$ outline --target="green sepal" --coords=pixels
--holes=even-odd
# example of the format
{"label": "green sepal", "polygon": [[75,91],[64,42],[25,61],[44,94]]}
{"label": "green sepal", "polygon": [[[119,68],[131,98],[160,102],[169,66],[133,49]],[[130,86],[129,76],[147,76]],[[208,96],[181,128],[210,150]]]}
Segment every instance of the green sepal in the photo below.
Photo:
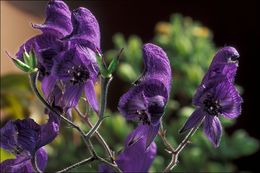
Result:
{"label": "green sepal", "polygon": [[27,64],[31,69],[35,69],[37,64],[37,62],[34,52],[31,50],[29,53],[25,50],[23,54],[23,58],[26,65]]}
{"label": "green sepal", "polygon": [[20,69],[25,72],[31,72],[34,70],[32,69],[31,68],[31,67],[20,60],[15,58],[12,58],[12,60],[16,66]]}
{"label": "green sepal", "polygon": [[37,61],[34,51],[30,51],[29,55],[30,55],[31,58],[30,65],[33,69],[36,69],[37,65]]}
{"label": "green sepal", "polygon": [[96,60],[97,58],[97,64],[98,62],[100,72],[103,77],[108,78],[112,75],[108,72],[108,70],[102,62],[102,56],[99,54],[98,53]]}
{"label": "green sepal", "polygon": [[115,71],[119,63],[119,62],[118,58],[114,58],[109,65],[108,69],[108,73],[111,74]]}

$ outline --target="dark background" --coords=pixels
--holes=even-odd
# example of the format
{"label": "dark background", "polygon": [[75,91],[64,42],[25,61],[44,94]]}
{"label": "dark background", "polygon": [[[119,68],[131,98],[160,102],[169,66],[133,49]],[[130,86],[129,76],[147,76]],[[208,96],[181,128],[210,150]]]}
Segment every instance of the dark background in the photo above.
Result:
{"label": "dark background", "polygon": [[[96,1],[66,1],[72,9],[81,6],[86,7],[92,11],[98,20],[101,28],[102,48],[104,52],[109,49],[113,48],[112,40],[112,36],[119,31],[126,36],[135,34],[141,37],[144,42],[149,42],[153,37],[155,24],[159,21],[168,21],[171,13],[180,13],[185,16],[189,16],[198,21],[212,30],[214,35],[214,41],[217,47],[227,45],[231,45],[237,48],[240,53],[240,65],[237,76],[236,83],[240,85],[244,88],[243,100],[244,100],[242,116],[239,117],[236,125],[228,130],[231,132],[237,128],[245,128],[250,135],[259,139],[259,119],[257,111],[257,106],[258,102],[257,97],[257,83],[259,71],[258,62],[259,36],[257,22],[259,22],[257,15],[257,1],[228,1],[224,2],[218,1],[200,1],[193,2],[176,0],[168,1],[111,1],[100,0]],[[42,15],[47,1],[39,1],[35,2],[31,1],[24,2],[9,1],[18,8],[25,10],[34,15]],[[253,169],[257,167],[256,163],[259,159],[259,152],[252,156],[245,157],[235,161],[237,165],[240,169]],[[114,96],[113,99],[117,100],[119,96]]]}

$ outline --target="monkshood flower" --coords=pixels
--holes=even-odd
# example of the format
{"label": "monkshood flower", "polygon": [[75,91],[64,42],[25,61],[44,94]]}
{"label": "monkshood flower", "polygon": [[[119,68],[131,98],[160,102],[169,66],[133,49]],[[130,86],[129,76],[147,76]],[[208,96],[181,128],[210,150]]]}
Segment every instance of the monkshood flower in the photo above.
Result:
{"label": "monkshood flower", "polygon": [[155,45],[151,44],[145,44],[143,50],[143,54],[145,69],[143,74],[138,81],[136,85],[131,88],[128,92],[123,95],[120,99],[118,107],[123,116],[128,120],[132,120],[140,122],[145,126],[140,129],[142,134],[146,134],[146,147],[148,147],[153,140],[157,134],[160,126],[160,119],[164,113],[164,109],[167,103],[169,96],[172,78],[170,64],[167,56],[165,52],[159,47]]}
{"label": "monkshood flower", "polygon": [[88,9],[81,7],[77,9],[72,11],[72,21],[73,29],[72,33],[64,38],[65,40],[69,40],[72,44],[77,44],[82,46],[83,47],[88,48],[95,52],[96,52],[97,49],[100,50],[100,32],[99,25],[96,18],[95,17]]}
{"label": "monkshood flower", "polygon": [[[86,96],[92,108],[97,112],[98,110],[98,106],[94,89],[94,83],[98,75],[98,69],[97,67],[95,51],[100,49],[100,34],[98,22],[95,17],[88,9],[80,7],[71,13],[67,5],[63,1],[55,0],[51,0],[48,4],[46,10],[46,21],[42,24],[34,24],[33,27],[41,30],[43,33],[28,40],[20,49],[16,56],[21,59],[24,52],[25,51],[29,52],[33,48],[38,60],[38,68],[40,72],[40,80],[42,83],[42,89],[47,101],[54,91],[56,84],[60,87],[63,94],[60,98],[63,99],[58,101],[61,104],[55,104],[61,107],[72,107],[76,105],[82,92],[83,86],[85,86]],[[63,67],[63,63],[73,64],[73,67],[67,68],[66,73],[61,75],[59,67]],[[76,49],[78,53],[76,55],[82,57],[76,57],[70,60],[67,56],[72,52],[75,52]],[[66,81],[69,77],[71,82]],[[60,91],[55,94],[60,95]],[[53,65],[56,68],[53,70]]]}
{"label": "monkshood flower", "polygon": [[[146,137],[141,135],[140,137],[140,131],[142,131],[142,128],[145,128],[144,125],[139,125],[127,138],[125,142],[125,148],[118,156],[116,160],[116,162],[119,168],[124,172],[148,172],[149,169],[156,155],[157,148],[155,142],[152,142],[150,146],[146,149]],[[106,166],[108,165],[101,165],[99,168],[99,172],[105,173],[109,172],[113,172],[113,168]]]}
{"label": "monkshood flower", "polygon": [[193,103],[196,104],[200,98],[202,93],[208,88],[215,85],[218,81],[226,80],[226,79],[231,82],[229,83],[234,83],[235,76],[237,71],[238,65],[239,54],[236,49],[232,47],[227,46],[219,50],[213,58],[212,62],[200,85],[197,90],[195,95],[193,98]]}
{"label": "monkshood flower", "polygon": [[[24,43],[20,48],[16,55],[17,59],[22,59],[24,51],[30,52],[33,49],[35,53],[37,58],[38,68],[40,72],[40,78],[42,81],[44,76],[49,76],[53,63],[53,58],[60,52],[67,49],[68,44],[59,40],[72,32],[71,12],[68,7],[63,1],[57,0],[50,0],[46,8],[46,19],[44,24],[33,24],[33,27],[41,30],[42,34],[33,37]],[[48,83],[43,82],[43,85],[48,85]]]}
{"label": "monkshood flower", "polygon": [[50,0],[47,5],[46,10],[46,19],[44,23],[45,24],[33,24],[33,26],[34,28],[42,30],[43,33],[51,33],[55,35],[59,38],[62,38],[67,35],[71,33],[72,29],[71,18],[71,13],[67,5],[61,0]]}
{"label": "monkshood flower", "polygon": [[50,116],[48,122],[42,125],[37,124],[34,120],[29,118],[21,120],[9,121],[5,124],[5,126],[0,129],[1,140],[0,143],[1,148],[2,148],[12,153],[19,154],[20,154],[25,151],[29,152],[32,157],[39,148],[49,143],[58,135],[59,131],[59,119],[55,116]]}
{"label": "monkshood flower", "polygon": [[63,82],[64,88],[63,94],[61,97],[61,105],[64,105],[66,107],[72,107],[76,106],[78,102],[83,91],[84,91],[87,99],[91,107],[97,112],[98,110],[98,104],[94,88],[94,83],[96,82],[98,74],[98,66],[96,62],[95,57],[91,56],[89,50],[82,47],[75,46],[67,51],[59,55],[55,60],[56,61],[53,67],[52,74],[58,78],[59,80]]}
{"label": "monkshood flower", "polygon": [[70,49],[66,51],[59,54],[55,59],[55,63],[52,70],[52,75],[58,78],[62,83],[64,87],[64,93],[61,100],[62,104],[66,107],[74,107],[78,102],[83,90],[84,90],[88,102],[95,112],[98,112],[98,103],[94,89],[94,85],[97,79],[99,71],[98,65],[96,61],[96,56],[95,51],[100,49],[100,36],[99,25],[94,15],[86,8],[80,7],[72,12],[72,18],[73,30],[71,34],[63,39],[70,42]]}
{"label": "monkshood flower", "polygon": [[[237,65],[237,57],[235,61],[231,59],[230,65],[227,61],[223,61],[229,59],[228,57],[238,56],[237,52],[234,48],[228,47],[220,50],[214,58],[208,72],[204,78],[201,85],[198,89],[193,100],[194,105],[197,107],[196,109],[189,118],[183,127],[180,131],[181,133],[192,128],[196,127],[204,118],[204,131],[209,140],[212,142],[215,147],[219,147],[222,131],[222,127],[218,117],[222,116],[226,118],[231,119],[235,118],[241,114],[241,107],[242,99],[240,96],[233,83]],[[212,69],[217,69],[219,66],[222,71],[215,71]],[[220,58],[221,55],[225,57]]]}
{"label": "monkshood flower", "polygon": [[[32,163],[32,159],[31,155],[27,152],[23,152],[19,154],[17,154],[15,159],[8,159],[2,162],[1,161],[0,167],[1,173],[18,173],[16,172],[23,173],[31,173],[38,172],[33,168]],[[44,148],[43,147],[38,150],[37,151],[35,156],[36,156],[37,165],[40,170],[43,172],[47,164],[48,157],[46,152]]]}

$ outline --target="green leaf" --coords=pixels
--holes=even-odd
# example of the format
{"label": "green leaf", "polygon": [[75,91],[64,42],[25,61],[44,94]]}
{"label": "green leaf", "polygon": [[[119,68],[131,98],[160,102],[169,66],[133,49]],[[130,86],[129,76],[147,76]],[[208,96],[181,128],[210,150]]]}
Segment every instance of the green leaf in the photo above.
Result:
{"label": "green leaf", "polygon": [[246,156],[255,153],[259,148],[259,141],[256,139],[249,136],[246,131],[242,130],[239,130],[235,132],[232,137],[232,143],[234,148],[238,153],[237,152],[238,156],[236,157],[242,156]]}
{"label": "green leaf", "polygon": [[0,162],[2,162],[8,159],[12,159],[15,158],[15,155],[12,154],[1,148],[0,149]]}
{"label": "green leaf", "polygon": [[117,73],[122,79],[126,81],[131,82],[135,81],[137,79],[138,75],[134,70],[132,66],[127,63],[120,63]]}

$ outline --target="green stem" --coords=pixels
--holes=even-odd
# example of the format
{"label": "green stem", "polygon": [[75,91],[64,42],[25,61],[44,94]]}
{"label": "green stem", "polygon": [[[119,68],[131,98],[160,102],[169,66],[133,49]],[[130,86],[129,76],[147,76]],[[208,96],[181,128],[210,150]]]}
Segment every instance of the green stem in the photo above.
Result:
{"label": "green stem", "polygon": [[[102,136],[97,130],[95,133],[95,135],[96,137],[99,142],[103,147],[105,150],[107,154],[110,158],[113,163],[115,164],[113,156],[112,151]],[[77,113],[84,122],[91,128],[93,128],[93,124],[90,121],[88,117],[83,115],[76,107],[75,109]]]}
{"label": "green stem", "polygon": [[70,166],[66,168],[56,172],[57,173],[63,173],[75,168],[79,167],[85,164],[90,163],[95,160],[96,160],[96,158],[92,156],[92,157],[85,159]]}
{"label": "green stem", "polygon": [[[202,119],[202,120],[196,127],[192,128],[186,136],[178,146],[175,150],[171,150],[172,157],[170,162],[164,170],[163,172],[168,172],[172,170],[178,163],[178,157],[180,153],[186,146],[189,142],[189,139],[193,136],[200,126],[204,119]],[[166,140],[169,145],[170,143]],[[172,149],[174,148],[170,145],[171,147],[169,148],[173,148]]]}
{"label": "green stem", "polygon": [[104,119],[104,115],[106,107],[107,101],[107,95],[109,86],[112,80],[112,77],[108,78],[101,77],[101,105],[100,109],[99,118],[95,125],[91,128],[89,132],[85,135],[86,139],[90,139],[93,134],[97,131],[101,124]]}

